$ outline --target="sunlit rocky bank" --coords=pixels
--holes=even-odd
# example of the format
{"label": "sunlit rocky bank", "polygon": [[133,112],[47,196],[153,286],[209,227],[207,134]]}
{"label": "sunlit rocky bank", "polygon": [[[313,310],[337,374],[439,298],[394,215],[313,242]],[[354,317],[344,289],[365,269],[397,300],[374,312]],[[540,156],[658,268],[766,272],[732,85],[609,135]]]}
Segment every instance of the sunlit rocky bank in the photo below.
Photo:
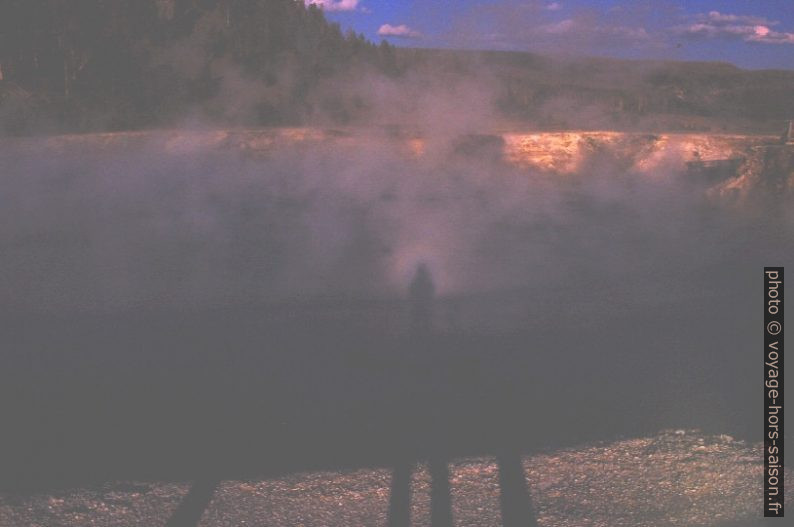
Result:
{"label": "sunlit rocky bank", "polygon": [[794,186],[794,144],[785,144],[778,136],[763,135],[685,133],[650,134],[609,131],[547,131],[529,132],[515,131],[475,134],[447,134],[439,137],[419,131],[385,127],[366,129],[327,129],[307,127],[294,128],[161,130],[52,136],[44,138],[4,139],[2,144],[4,148],[29,152],[38,149],[65,154],[78,152],[97,153],[144,147],[171,154],[182,154],[201,151],[229,151],[254,156],[269,156],[286,147],[346,149],[377,143],[397,150],[409,159],[460,157],[500,161],[512,166],[537,172],[565,175],[586,173],[599,163],[609,163],[623,170],[655,176],[682,172],[711,179],[713,194],[720,196],[742,196],[759,187],[773,187],[775,191],[790,191]]}

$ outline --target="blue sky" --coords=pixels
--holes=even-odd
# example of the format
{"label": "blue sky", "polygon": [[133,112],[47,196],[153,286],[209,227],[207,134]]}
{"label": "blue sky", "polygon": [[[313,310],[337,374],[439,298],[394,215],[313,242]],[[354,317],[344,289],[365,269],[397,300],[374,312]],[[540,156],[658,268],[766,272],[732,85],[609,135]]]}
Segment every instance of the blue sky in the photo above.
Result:
{"label": "blue sky", "polygon": [[328,18],[356,31],[377,42],[384,38],[396,45],[409,46],[520,50],[548,53],[633,58],[726,61],[747,69],[776,68],[794,69],[794,0],[660,0],[654,1],[578,0],[304,0],[322,5]]}

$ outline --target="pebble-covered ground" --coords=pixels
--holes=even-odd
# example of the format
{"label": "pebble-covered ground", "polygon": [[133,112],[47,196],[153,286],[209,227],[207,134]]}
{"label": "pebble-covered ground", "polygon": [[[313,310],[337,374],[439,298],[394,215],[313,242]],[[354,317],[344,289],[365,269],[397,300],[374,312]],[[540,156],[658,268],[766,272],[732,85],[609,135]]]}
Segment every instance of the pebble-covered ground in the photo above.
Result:
{"label": "pebble-covered ground", "polygon": [[113,482],[94,488],[67,490],[49,493],[23,496],[8,493],[0,495],[0,524],[4,527],[28,527],[95,526],[100,527],[163,526],[191,487],[188,483]]}
{"label": "pebble-covered ground", "polygon": [[[542,527],[583,526],[703,526],[734,527],[758,524],[761,514],[762,444],[748,444],[725,435],[710,436],[694,431],[675,430],[648,437],[524,456],[522,463],[537,523]],[[274,479],[220,482],[202,516],[199,526],[289,526],[318,527],[388,525],[392,473],[389,467],[338,472],[302,473]],[[31,495],[0,494],[0,525],[4,527],[71,527],[94,526],[121,527],[164,527],[190,489],[190,483],[140,482],[113,482],[94,488],[77,489]],[[501,526],[499,466],[494,458],[454,460],[448,464],[450,499],[455,526]],[[431,476],[427,463],[416,463],[411,474],[411,525],[431,525]]]}

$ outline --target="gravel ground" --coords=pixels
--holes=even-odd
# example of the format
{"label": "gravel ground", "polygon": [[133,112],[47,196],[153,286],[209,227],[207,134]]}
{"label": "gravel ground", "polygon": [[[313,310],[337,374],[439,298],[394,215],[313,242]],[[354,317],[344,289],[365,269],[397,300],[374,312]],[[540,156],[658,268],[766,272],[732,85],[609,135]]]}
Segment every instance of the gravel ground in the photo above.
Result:
{"label": "gravel ground", "polygon": [[111,482],[96,488],[77,489],[23,496],[11,494],[0,494],[0,524],[4,527],[64,527],[69,526],[126,527],[137,526],[156,527],[163,526],[189,490],[190,484],[184,483]]}
{"label": "gravel ground", "polygon": [[[654,436],[524,456],[522,463],[538,524],[544,527],[581,526],[734,526],[758,524],[760,516],[762,461],[762,443],[748,444],[725,435],[711,436],[694,431],[675,430]],[[336,472],[301,473],[267,480],[223,481],[219,484],[199,523],[200,527],[231,526],[289,526],[320,527],[388,525],[392,470],[380,468]],[[3,527],[164,526],[189,490],[189,483],[139,482],[113,482],[94,488],[77,489],[31,495],[0,494],[0,523]],[[501,524],[499,465],[494,457],[454,460],[448,464],[451,507],[455,526],[495,526]],[[411,474],[411,525],[430,526],[432,475],[426,463],[416,463]]]}

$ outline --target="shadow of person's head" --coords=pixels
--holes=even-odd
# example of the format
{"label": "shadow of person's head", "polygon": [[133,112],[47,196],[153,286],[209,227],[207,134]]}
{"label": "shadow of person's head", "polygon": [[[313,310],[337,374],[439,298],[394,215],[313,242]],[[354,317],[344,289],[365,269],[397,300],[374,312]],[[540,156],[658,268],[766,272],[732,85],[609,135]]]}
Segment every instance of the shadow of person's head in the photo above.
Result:
{"label": "shadow of person's head", "polygon": [[430,270],[426,263],[419,263],[417,267],[412,281],[410,287],[409,295],[410,299],[413,330],[416,332],[429,332],[432,328],[432,321],[433,301],[435,294],[435,287]]}

